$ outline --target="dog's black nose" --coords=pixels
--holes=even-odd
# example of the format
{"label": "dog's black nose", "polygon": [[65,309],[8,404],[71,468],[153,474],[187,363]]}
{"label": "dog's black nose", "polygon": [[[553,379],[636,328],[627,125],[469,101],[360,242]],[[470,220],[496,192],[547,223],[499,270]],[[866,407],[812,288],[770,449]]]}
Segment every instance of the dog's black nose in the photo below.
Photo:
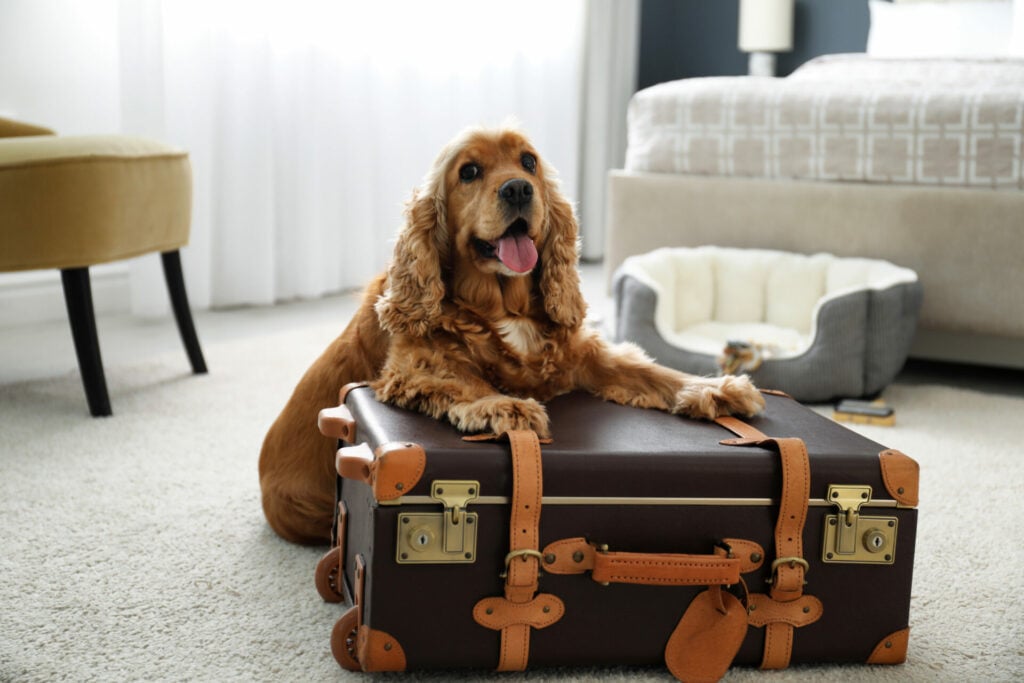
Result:
{"label": "dog's black nose", "polygon": [[521,179],[512,179],[503,183],[499,189],[499,197],[513,207],[519,208],[529,204],[532,199],[533,193],[533,187],[527,180]]}

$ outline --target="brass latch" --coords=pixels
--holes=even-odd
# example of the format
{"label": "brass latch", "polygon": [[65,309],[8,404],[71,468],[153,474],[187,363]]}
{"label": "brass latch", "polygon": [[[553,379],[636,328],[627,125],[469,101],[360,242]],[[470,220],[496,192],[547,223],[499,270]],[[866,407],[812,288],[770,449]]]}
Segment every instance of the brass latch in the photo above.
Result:
{"label": "brass latch", "polygon": [[476,557],[477,513],[467,511],[467,504],[479,496],[479,483],[475,481],[436,480],[432,482],[431,497],[441,503],[444,509],[440,512],[399,514],[396,549],[396,560],[399,564],[420,563],[473,563]]}
{"label": "brass latch", "polygon": [[839,508],[839,514],[825,515],[822,562],[836,563],[892,564],[894,560],[898,521],[896,517],[880,517],[860,515],[860,508],[871,501],[872,488],[865,485],[829,485],[828,500]]}

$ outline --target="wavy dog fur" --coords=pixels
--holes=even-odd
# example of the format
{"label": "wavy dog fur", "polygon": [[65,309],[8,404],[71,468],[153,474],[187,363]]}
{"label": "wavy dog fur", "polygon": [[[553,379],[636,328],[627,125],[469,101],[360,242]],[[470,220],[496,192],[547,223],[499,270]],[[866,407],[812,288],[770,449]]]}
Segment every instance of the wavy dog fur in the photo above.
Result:
{"label": "wavy dog fur", "polygon": [[265,438],[259,464],[264,512],[272,528],[285,539],[302,543],[328,542],[334,507],[334,441],[319,435],[316,424],[319,409],[334,405],[339,388],[351,381],[369,381],[379,399],[449,421],[464,432],[534,429],[543,437],[551,434],[543,401],[572,390],[585,390],[613,402],[708,419],[725,413],[754,414],[764,406],[763,399],[746,377],[701,378],[656,365],[634,344],[611,344],[583,325],[586,309],[579,285],[577,224],[571,204],[561,194],[555,173],[518,130],[468,129],[444,148],[408,205],[389,269],[370,283],[359,310],[346,329],[309,368]]}

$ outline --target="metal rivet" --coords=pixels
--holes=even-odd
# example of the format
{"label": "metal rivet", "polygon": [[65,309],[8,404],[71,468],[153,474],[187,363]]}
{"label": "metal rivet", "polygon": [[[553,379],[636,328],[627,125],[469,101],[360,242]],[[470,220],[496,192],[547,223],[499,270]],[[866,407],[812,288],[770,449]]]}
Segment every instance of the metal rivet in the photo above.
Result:
{"label": "metal rivet", "polygon": [[556,557],[554,553],[549,553],[544,556],[544,562],[547,564],[552,564],[556,561]]}
{"label": "metal rivet", "polygon": [[474,487],[473,489],[472,487],[468,489],[468,494],[471,495],[475,495],[476,491]]}
{"label": "metal rivet", "polygon": [[439,495],[443,495],[444,493],[444,489],[440,487],[439,486],[436,490],[436,494]]}
{"label": "metal rivet", "polygon": [[886,561],[891,561],[892,559],[892,555],[886,555],[885,558]]}
{"label": "metal rivet", "polygon": [[903,487],[899,487],[897,490],[898,493],[902,495],[905,491],[905,488]]}
{"label": "metal rivet", "polygon": [[465,559],[469,560],[473,557],[472,553],[467,552],[464,556],[465,556]]}
{"label": "metal rivet", "polygon": [[804,608],[803,606],[803,613],[807,614],[808,613],[812,610],[811,609],[809,606],[805,606]]}
{"label": "metal rivet", "polygon": [[752,612],[756,610],[756,606],[755,604],[751,604],[748,609],[749,612]]}
{"label": "metal rivet", "polygon": [[402,523],[404,524],[408,524],[410,521],[411,520],[407,517],[403,517],[402,519]]}
{"label": "metal rivet", "polygon": [[550,606],[545,605],[543,608],[543,612],[545,613],[549,613],[551,610]]}
{"label": "metal rivet", "polygon": [[472,517],[467,517],[466,519],[466,523],[469,524],[473,524],[474,522],[474,518]]}
{"label": "metal rivet", "polygon": [[834,555],[830,552],[826,554],[827,559],[833,559]]}
{"label": "metal rivet", "polygon": [[404,489],[404,484],[400,482],[398,483],[396,483],[395,488],[400,491]]}
{"label": "metal rivet", "polygon": [[577,563],[581,563],[584,559],[584,553],[581,551],[576,551],[573,555],[573,560]]}
{"label": "metal rivet", "polygon": [[892,646],[892,642],[890,641],[886,641],[884,645],[887,648],[891,648]]}
{"label": "metal rivet", "polygon": [[829,522],[830,526],[834,526],[837,524],[837,520],[834,518],[833,518],[829,520]]}
{"label": "metal rivet", "polygon": [[390,651],[392,648],[392,643],[388,642],[389,643],[385,643],[383,649],[386,651]]}
{"label": "metal rivet", "polygon": [[759,553],[755,552],[750,555],[750,561],[754,563],[758,563],[762,561],[762,555]]}
{"label": "metal rivet", "polygon": [[408,555],[407,553],[403,553],[402,552],[401,557],[403,560],[408,559]]}
{"label": "metal rivet", "polygon": [[868,494],[866,492],[862,492],[861,494],[861,498],[863,499],[867,499],[868,498]]}
{"label": "metal rivet", "polygon": [[838,491],[834,491],[832,494],[833,499],[834,498],[838,498],[840,494],[839,493]]}
{"label": "metal rivet", "polygon": [[493,614],[493,608],[488,608],[484,611],[486,611],[486,614],[490,615]]}

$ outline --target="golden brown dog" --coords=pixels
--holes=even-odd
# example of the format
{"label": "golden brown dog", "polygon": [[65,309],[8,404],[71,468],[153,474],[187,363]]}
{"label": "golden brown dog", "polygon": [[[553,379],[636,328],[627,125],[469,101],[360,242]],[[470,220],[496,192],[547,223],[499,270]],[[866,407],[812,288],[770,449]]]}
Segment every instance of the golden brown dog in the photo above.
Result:
{"label": "golden brown dog", "polygon": [[350,381],[369,380],[379,399],[450,421],[458,430],[494,432],[530,428],[547,437],[549,426],[543,401],[577,388],[610,401],[708,419],[724,413],[755,414],[764,401],[746,377],[700,378],[656,365],[632,344],[611,345],[583,324],[586,307],[579,288],[577,226],[571,205],[560,193],[553,171],[520,133],[506,130],[469,130],[447,145],[408,205],[389,270],[371,283],[356,317],[305,374],[264,441],[259,468],[265,515],[274,530],[289,541],[319,543],[329,540],[334,500],[334,441],[317,433],[318,410],[335,404],[339,388]]}

